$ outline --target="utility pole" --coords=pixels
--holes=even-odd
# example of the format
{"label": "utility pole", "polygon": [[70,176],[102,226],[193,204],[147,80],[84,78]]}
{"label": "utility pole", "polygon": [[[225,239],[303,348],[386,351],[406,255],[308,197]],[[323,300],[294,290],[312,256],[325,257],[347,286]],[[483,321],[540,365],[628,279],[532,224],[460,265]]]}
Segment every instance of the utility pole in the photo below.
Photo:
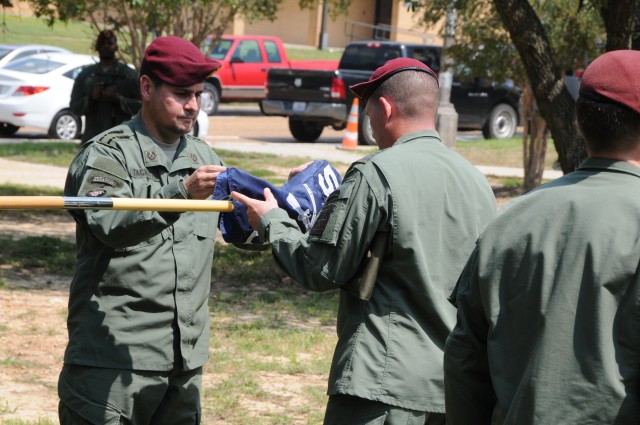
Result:
{"label": "utility pole", "polygon": [[457,12],[453,6],[453,2],[450,2],[447,13],[443,49],[443,54],[441,66],[441,71],[439,75],[440,85],[440,92],[439,105],[436,126],[444,144],[450,148],[455,148],[457,133],[458,115],[453,104],[450,101],[452,81],[451,61],[445,51],[454,43],[454,41],[457,19]]}
{"label": "utility pole", "polygon": [[322,18],[321,23],[320,44],[319,48],[322,50],[327,50],[328,46],[328,35],[327,31],[328,9],[328,4],[327,0],[324,0],[323,3]]}

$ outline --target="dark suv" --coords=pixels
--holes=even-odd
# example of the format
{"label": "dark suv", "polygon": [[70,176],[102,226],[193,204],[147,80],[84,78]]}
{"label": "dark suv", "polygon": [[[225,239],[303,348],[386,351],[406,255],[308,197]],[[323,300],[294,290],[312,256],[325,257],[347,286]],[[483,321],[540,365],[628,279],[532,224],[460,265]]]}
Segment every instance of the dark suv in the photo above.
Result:
{"label": "dark suv", "polygon": [[458,128],[462,130],[481,130],[485,138],[503,139],[512,137],[518,125],[520,116],[520,104],[521,90],[511,82],[500,84],[480,78],[467,78],[454,76],[451,92],[451,100],[458,115]]}

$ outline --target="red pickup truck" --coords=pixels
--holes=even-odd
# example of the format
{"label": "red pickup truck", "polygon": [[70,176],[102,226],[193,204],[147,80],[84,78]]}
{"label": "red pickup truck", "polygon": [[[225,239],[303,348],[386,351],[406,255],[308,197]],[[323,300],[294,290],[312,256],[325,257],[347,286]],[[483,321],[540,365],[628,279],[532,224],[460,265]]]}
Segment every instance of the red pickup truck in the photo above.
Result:
{"label": "red pickup truck", "polygon": [[303,69],[336,70],[339,60],[306,60],[292,61],[288,60],[285,48],[280,38],[271,36],[235,35],[223,35],[219,40],[208,39],[208,43],[213,43],[211,50],[210,57],[223,63],[222,68],[205,82],[204,91],[201,98],[201,109],[209,115],[213,115],[216,111],[220,102],[258,102],[265,98],[265,85],[268,71],[272,68],[290,68]]}

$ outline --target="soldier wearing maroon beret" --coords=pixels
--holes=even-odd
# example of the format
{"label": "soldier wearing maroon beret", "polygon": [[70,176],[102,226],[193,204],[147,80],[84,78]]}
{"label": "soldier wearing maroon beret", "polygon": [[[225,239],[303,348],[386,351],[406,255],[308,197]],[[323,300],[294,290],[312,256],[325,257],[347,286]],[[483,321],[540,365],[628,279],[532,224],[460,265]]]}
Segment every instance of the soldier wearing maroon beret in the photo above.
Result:
{"label": "soldier wearing maroon beret", "polygon": [[449,425],[616,424],[637,424],[640,414],[640,135],[640,51],[621,50],[606,53],[594,60],[583,73],[576,107],[577,121],[586,141],[588,157],[577,170],[526,194],[511,204],[482,234],[451,298],[458,311],[457,324],[447,340],[445,350],[446,407]]}
{"label": "soldier wearing maroon beret", "polygon": [[[77,224],[77,266],[70,290],[68,316],[69,340],[59,381],[59,415],[61,424],[199,424],[202,368],[208,357],[209,323],[208,303],[214,242],[219,214],[202,212],[171,213],[150,211],[78,210],[72,213]],[[83,145],[70,167],[64,193],[68,196],[185,199],[205,199],[212,194],[218,174],[226,169],[222,160],[205,142],[188,134],[198,115],[205,79],[220,68],[220,63],[205,57],[195,45],[179,37],[169,36],[155,39],[145,51],[139,79],[142,107],[134,119],[110,129]]]}
{"label": "soldier wearing maroon beret", "polygon": [[351,90],[365,104],[379,152],[356,161],[347,172],[342,183],[327,200],[310,232],[305,235],[293,228],[294,224],[278,206],[270,192],[265,191],[265,201],[254,200],[235,192],[231,195],[247,205],[251,224],[257,229],[262,240],[268,241],[279,264],[293,279],[305,287],[316,291],[341,290],[338,317],[338,340],[329,374],[328,401],[324,419],[325,425],[350,424],[445,424],[443,353],[444,342],[455,321],[455,310],[447,300],[479,234],[496,213],[495,198],[486,178],[471,164],[442,143],[435,126],[439,95],[438,79],[434,71],[420,61],[409,58],[399,58],[387,62],[373,73],[368,81],[352,86]]}

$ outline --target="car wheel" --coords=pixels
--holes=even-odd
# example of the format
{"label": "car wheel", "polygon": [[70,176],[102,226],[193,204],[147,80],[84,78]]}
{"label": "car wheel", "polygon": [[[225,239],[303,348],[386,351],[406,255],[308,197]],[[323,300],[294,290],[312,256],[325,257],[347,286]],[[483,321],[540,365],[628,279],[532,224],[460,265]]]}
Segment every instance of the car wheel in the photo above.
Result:
{"label": "car wheel", "polygon": [[219,93],[217,89],[213,84],[204,82],[204,90],[201,95],[200,100],[201,100],[201,104],[200,108],[209,116],[213,115],[217,111],[220,101],[220,97]]}
{"label": "car wheel", "polygon": [[53,119],[48,133],[49,137],[58,139],[69,140],[78,138],[80,134],[80,121],[73,113],[68,110],[62,110]]}
{"label": "car wheel", "polygon": [[360,145],[376,145],[376,142],[372,132],[370,120],[369,116],[364,112],[364,109],[362,109],[359,114],[358,137],[358,141]]}
{"label": "car wheel", "polygon": [[299,118],[289,117],[289,128],[291,133],[295,139],[301,142],[314,142],[319,138],[323,131],[324,127],[322,124],[310,121],[306,121]]}
{"label": "car wheel", "polygon": [[513,137],[515,133],[518,121],[517,114],[513,107],[507,104],[498,104],[492,110],[488,120],[483,127],[482,132],[485,139],[504,139]]}
{"label": "car wheel", "polygon": [[17,132],[20,127],[6,123],[0,123],[0,135],[4,137],[8,137],[13,135]]}

